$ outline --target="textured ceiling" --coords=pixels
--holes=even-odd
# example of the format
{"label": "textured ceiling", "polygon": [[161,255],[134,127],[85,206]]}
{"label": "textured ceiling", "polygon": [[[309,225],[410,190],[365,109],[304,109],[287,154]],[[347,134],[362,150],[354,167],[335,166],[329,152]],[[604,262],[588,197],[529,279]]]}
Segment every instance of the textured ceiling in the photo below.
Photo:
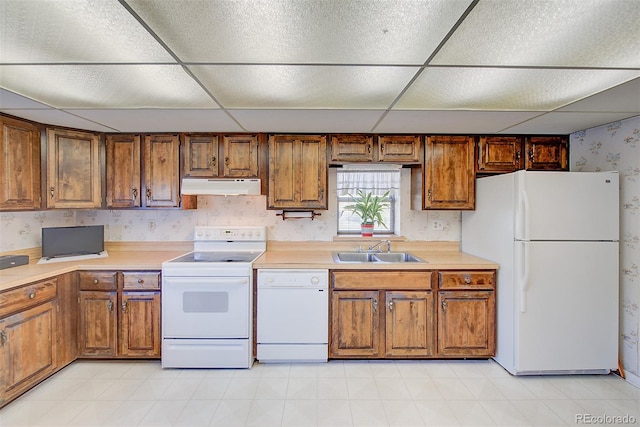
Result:
{"label": "textured ceiling", "polygon": [[566,134],[640,114],[640,0],[109,0],[0,0],[0,112],[44,123],[107,132],[162,132],[166,131],[257,132],[538,133]]}

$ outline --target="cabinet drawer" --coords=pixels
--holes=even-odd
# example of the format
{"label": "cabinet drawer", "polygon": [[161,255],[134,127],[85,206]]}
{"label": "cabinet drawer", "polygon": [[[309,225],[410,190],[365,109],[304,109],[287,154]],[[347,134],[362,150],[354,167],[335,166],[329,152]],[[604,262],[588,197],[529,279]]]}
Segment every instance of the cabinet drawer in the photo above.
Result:
{"label": "cabinet drawer", "polygon": [[439,274],[439,289],[495,289],[495,271],[441,271]]}
{"label": "cabinet drawer", "polygon": [[0,294],[0,318],[4,316],[23,309],[55,298],[57,291],[57,279],[51,279],[11,290]]}
{"label": "cabinet drawer", "polygon": [[82,271],[78,273],[80,291],[81,290],[117,290],[117,272],[104,272]]}
{"label": "cabinet drawer", "polygon": [[361,271],[333,271],[331,275],[331,281],[333,289],[358,289],[381,290],[410,290],[414,289],[421,290],[432,288],[431,282],[432,272],[428,271],[381,271],[363,270]]}
{"label": "cabinet drawer", "polygon": [[160,289],[160,272],[123,272],[123,289]]}

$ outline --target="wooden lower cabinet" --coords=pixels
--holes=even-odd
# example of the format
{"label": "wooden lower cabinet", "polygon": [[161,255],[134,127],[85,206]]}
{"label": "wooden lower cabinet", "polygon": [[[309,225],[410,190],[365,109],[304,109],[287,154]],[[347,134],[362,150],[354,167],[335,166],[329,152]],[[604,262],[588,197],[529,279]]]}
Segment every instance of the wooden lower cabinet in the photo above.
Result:
{"label": "wooden lower cabinet", "polygon": [[[14,313],[4,317],[0,316],[0,407],[7,403],[53,373],[57,366],[56,352],[57,334],[57,305],[55,299],[55,280],[50,280],[33,287],[28,286],[0,294],[0,309],[4,312],[9,309],[9,304],[20,300],[23,307],[15,306]],[[32,302],[39,301],[41,297],[50,299],[45,302]],[[52,289],[54,291],[53,296],[47,292]],[[21,300],[22,294],[26,297]]]}
{"label": "wooden lower cabinet", "polygon": [[378,312],[379,291],[333,291],[331,300],[332,318],[330,357],[378,357],[380,353],[380,316]]}
{"label": "wooden lower cabinet", "polygon": [[[80,293],[79,303],[80,307],[79,324],[79,357],[141,358],[159,358],[161,346],[160,319],[160,273],[156,271],[136,272],[100,272],[84,271],[78,273]],[[103,288],[105,290],[87,290],[87,289]]]}
{"label": "wooden lower cabinet", "polygon": [[404,357],[417,356],[424,357],[433,355],[433,295],[431,291],[386,291],[385,296],[386,329],[385,336],[385,357]]}

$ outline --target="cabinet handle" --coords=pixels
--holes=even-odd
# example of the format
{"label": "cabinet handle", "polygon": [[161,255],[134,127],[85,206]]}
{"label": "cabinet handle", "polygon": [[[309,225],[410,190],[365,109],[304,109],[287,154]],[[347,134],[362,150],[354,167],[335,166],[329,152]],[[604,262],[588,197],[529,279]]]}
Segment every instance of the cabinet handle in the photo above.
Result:
{"label": "cabinet handle", "polygon": [[393,301],[389,301],[389,310],[392,311],[393,311],[393,305],[394,305]]}
{"label": "cabinet handle", "polygon": [[34,299],[36,295],[35,292],[33,292],[29,294],[29,299]]}
{"label": "cabinet handle", "polygon": [[225,166],[228,166],[229,164],[229,157],[225,157]]}
{"label": "cabinet handle", "polygon": [[447,304],[446,300],[443,300],[441,304],[442,306],[443,311],[446,311],[447,305]]}
{"label": "cabinet handle", "polygon": [[7,341],[7,336],[5,330],[1,330],[3,331],[0,331],[0,347],[3,347],[4,345]]}
{"label": "cabinet handle", "polygon": [[146,195],[147,199],[150,199],[151,197],[151,189],[147,187],[146,190]]}
{"label": "cabinet handle", "polygon": [[55,189],[54,187],[50,187],[50,195],[53,200],[54,197],[54,193]]}
{"label": "cabinet handle", "polygon": [[113,305],[114,305],[113,301],[110,300],[108,303],[108,310],[109,312],[113,312]]}
{"label": "cabinet handle", "polygon": [[378,314],[377,313],[378,302],[377,299],[374,299],[373,302],[373,308],[374,314]]}
{"label": "cabinet handle", "polygon": [[368,145],[367,148],[368,154],[372,153],[371,152],[371,145]]}
{"label": "cabinet handle", "polygon": [[521,151],[519,150],[517,150],[515,155],[515,159],[518,160],[520,160],[521,156]]}
{"label": "cabinet handle", "polygon": [[122,312],[125,313],[126,313],[127,305],[127,301],[123,301],[121,307],[122,305]]}
{"label": "cabinet handle", "polygon": [[471,279],[470,275],[466,275],[465,274],[464,279],[465,284],[469,284],[471,283]]}
{"label": "cabinet handle", "polygon": [[138,191],[137,187],[132,188],[133,200],[136,200],[138,196]]}
{"label": "cabinet handle", "polygon": [[428,200],[431,201],[432,199],[432,190],[430,189],[428,189],[427,194]]}
{"label": "cabinet handle", "polygon": [[380,144],[380,150],[383,154],[384,152],[384,144]]}
{"label": "cabinet handle", "polygon": [[217,166],[217,158],[218,157],[214,156],[212,158],[212,166],[215,167]]}
{"label": "cabinet handle", "polygon": [[528,155],[529,153],[529,158],[532,163],[534,160],[534,150],[533,148],[529,151]]}
{"label": "cabinet handle", "polygon": [[143,284],[144,283],[144,279],[141,279],[141,278],[137,280],[138,285],[139,284]]}

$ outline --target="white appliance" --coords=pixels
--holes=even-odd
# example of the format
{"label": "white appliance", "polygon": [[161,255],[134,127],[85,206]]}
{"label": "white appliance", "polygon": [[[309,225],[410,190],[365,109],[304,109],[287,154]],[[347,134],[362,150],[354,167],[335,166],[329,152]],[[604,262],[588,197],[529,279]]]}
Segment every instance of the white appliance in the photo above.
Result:
{"label": "white appliance", "polygon": [[236,178],[217,178],[213,179],[201,178],[183,178],[181,186],[181,194],[186,195],[223,195],[227,196],[236,195],[261,195],[261,179]]}
{"label": "white appliance", "polygon": [[162,368],[250,368],[253,363],[252,338],[252,289],[253,277],[252,262],[266,250],[266,227],[222,227],[200,226],[195,228],[194,251],[162,263]]}
{"label": "white appliance", "polygon": [[617,368],[619,309],[619,181],[617,172],[545,172],[519,171],[514,173],[476,179],[476,210],[462,213],[462,251],[499,263],[497,286],[497,347],[495,360],[513,375],[584,373],[607,373]]}
{"label": "white appliance", "polygon": [[261,362],[326,362],[328,358],[328,270],[293,269],[289,270],[275,269],[259,269],[257,279],[257,359]]}

